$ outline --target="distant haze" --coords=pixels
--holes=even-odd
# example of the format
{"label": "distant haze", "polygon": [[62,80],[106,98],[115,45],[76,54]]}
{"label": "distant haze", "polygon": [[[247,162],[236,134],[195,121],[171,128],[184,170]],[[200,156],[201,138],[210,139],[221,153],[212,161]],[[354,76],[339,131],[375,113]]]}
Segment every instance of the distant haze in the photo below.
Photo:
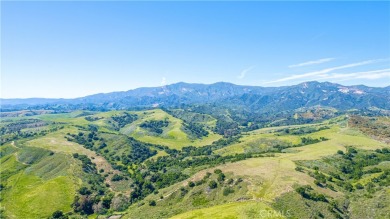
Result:
{"label": "distant haze", "polygon": [[173,108],[194,105],[204,105],[215,104],[219,106],[235,106],[239,108],[245,108],[252,111],[271,112],[276,110],[294,110],[303,107],[314,107],[319,106],[330,107],[342,110],[351,109],[362,109],[373,108],[390,110],[390,87],[378,88],[363,86],[347,86],[326,82],[321,82],[311,81],[292,86],[274,87],[245,86],[222,82],[208,85],[204,84],[200,84],[178,83],[164,86],[144,88],[139,88],[133,90],[92,95],[74,99],[45,99],[41,98],[19,99],[1,99],[1,106],[4,111],[14,110],[31,109],[73,110],[77,109],[98,110],[136,109],[161,107],[166,108]]}

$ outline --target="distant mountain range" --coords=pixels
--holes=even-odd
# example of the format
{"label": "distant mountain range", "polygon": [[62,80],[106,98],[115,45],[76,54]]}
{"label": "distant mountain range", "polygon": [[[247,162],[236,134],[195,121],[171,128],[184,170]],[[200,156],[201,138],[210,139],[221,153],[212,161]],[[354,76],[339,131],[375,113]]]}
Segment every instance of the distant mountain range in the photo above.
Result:
{"label": "distant mountain range", "polygon": [[313,81],[291,86],[275,87],[245,86],[222,82],[211,84],[206,84],[178,83],[159,87],[139,88],[127,91],[97,94],[79,98],[69,99],[53,99],[39,98],[17,99],[1,99],[1,106],[3,110],[17,109],[60,108],[77,108],[84,109],[88,108],[119,109],[154,107],[177,107],[182,105],[215,103],[225,105],[235,105],[242,106],[253,109],[266,110],[293,110],[301,107],[322,106],[333,107],[339,109],[361,109],[371,107],[375,107],[383,109],[390,109],[390,86],[382,88],[373,87],[369,87],[361,85],[355,86],[348,86],[327,82],[320,83],[320,82]]}

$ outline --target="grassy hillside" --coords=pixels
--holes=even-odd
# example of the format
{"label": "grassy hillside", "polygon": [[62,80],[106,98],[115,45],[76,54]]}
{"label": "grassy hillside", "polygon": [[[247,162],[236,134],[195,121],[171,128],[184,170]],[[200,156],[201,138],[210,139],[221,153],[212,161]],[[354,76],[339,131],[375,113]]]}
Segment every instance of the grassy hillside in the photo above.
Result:
{"label": "grassy hillside", "polygon": [[[161,110],[151,110],[138,113],[139,119],[133,123],[121,129],[121,133],[131,136],[138,140],[154,144],[159,144],[167,146],[174,149],[179,149],[185,146],[202,146],[210,144],[215,141],[221,138],[221,136],[212,132],[210,132],[208,136],[201,139],[192,140],[188,136],[183,130],[183,121]],[[146,121],[155,120],[159,121],[166,119],[169,121],[169,125],[163,128],[163,133],[158,135],[147,130],[139,126]]]}
{"label": "grassy hillside", "polygon": [[[337,191],[327,188],[320,187],[315,184],[315,179],[309,175],[296,169],[298,161],[315,161],[326,157],[335,155],[339,151],[346,151],[346,147],[353,147],[366,150],[375,150],[389,145],[372,139],[345,126],[345,119],[331,125],[331,121],[326,123],[329,128],[307,134],[300,135],[280,134],[279,129],[266,129],[253,131],[242,137],[239,143],[217,150],[216,153],[232,154],[237,153],[245,153],[245,147],[251,147],[255,145],[261,149],[283,143],[290,145],[299,144],[302,136],[314,138],[325,137],[329,140],[313,144],[286,149],[284,153],[276,153],[270,157],[253,158],[232,163],[223,164],[213,168],[200,171],[191,177],[189,181],[195,181],[203,178],[207,172],[212,172],[217,168],[235,178],[240,178],[244,180],[247,192],[239,194],[234,199],[218,198],[231,204],[209,203],[215,207],[190,210],[197,207],[190,204],[182,204],[179,200],[169,203],[169,208],[165,207],[164,200],[159,201],[156,206],[143,205],[139,207],[134,206],[126,216],[131,218],[131,215],[143,215],[146,211],[148,218],[158,218],[160,214],[164,215],[165,209],[187,209],[188,212],[180,214],[172,218],[200,218],[215,217],[219,214],[227,218],[252,218],[246,215],[254,212],[253,219],[259,216],[264,209],[271,209],[275,213],[269,217],[289,217],[286,213],[287,209],[282,207],[286,201],[290,203],[291,210],[290,214],[299,217],[305,217],[322,216],[331,218],[336,217],[331,211],[327,210],[329,203],[324,203],[304,199],[294,192],[297,185],[309,185],[316,192],[323,194],[331,200],[338,200],[344,198],[344,191]],[[181,185],[186,185],[187,180],[167,189],[162,192],[170,194]],[[290,127],[283,127],[283,131],[287,129],[297,129],[297,125]],[[157,195],[148,197],[144,200],[157,198]],[[299,208],[308,214],[299,214]],[[211,194],[205,196],[210,199],[214,200]],[[311,210],[306,210],[308,204],[310,202]],[[318,124],[318,128],[324,126],[325,124]],[[269,207],[270,203],[275,208]],[[203,192],[208,188],[202,188]],[[254,201],[244,201],[249,199]]]}
{"label": "grassy hillside", "polygon": [[[67,212],[71,211],[71,207],[76,189],[80,186],[79,179],[74,175],[79,171],[75,165],[76,162],[69,156],[62,154],[53,154],[46,150],[37,148],[27,147],[15,148],[14,153],[2,157],[1,161],[2,169],[1,173],[2,179],[1,183],[4,187],[1,192],[2,194],[2,203],[3,214],[10,218],[41,218],[50,215],[54,209],[58,209]],[[2,146],[2,150],[6,147],[15,147],[10,145],[8,146]]]}
{"label": "grassy hillside", "polygon": [[[99,112],[81,111],[59,114],[38,114],[14,113],[17,117],[1,118],[0,130],[3,138],[0,146],[1,178],[1,218],[48,218],[56,211],[60,211],[70,218],[91,217],[105,218],[111,215],[119,214],[126,218],[336,218],[361,218],[370,217],[385,218],[388,211],[389,179],[387,175],[390,168],[387,152],[389,145],[387,118],[353,117],[341,116],[318,123],[269,127],[249,131],[243,126],[241,132],[223,136],[215,133],[218,121],[210,115],[181,110],[165,110],[156,109],[143,111],[119,111]],[[369,206],[371,214],[363,211],[363,206]],[[365,160],[370,162],[354,165]],[[339,172],[343,165],[345,172]],[[218,129],[225,127],[219,123]]]}
{"label": "grassy hillside", "polygon": [[[44,218],[49,216],[56,210],[60,210],[64,212],[73,212],[72,206],[78,189],[82,186],[88,184],[88,175],[83,172],[81,162],[71,156],[75,153],[88,156],[102,173],[105,174],[106,182],[111,186],[111,190],[117,193],[122,189],[121,183],[111,181],[112,176],[118,172],[101,156],[77,143],[71,142],[65,138],[68,133],[78,133],[80,125],[88,125],[89,122],[84,119],[82,111],[66,114],[34,116],[39,121],[25,122],[23,118],[17,118],[1,124],[8,129],[3,132],[11,132],[10,130],[14,129],[20,133],[27,133],[27,135],[16,135],[15,140],[1,146],[1,174],[2,216],[9,218]],[[42,125],[36,125],[40,121],[46,121],[47,124]],[[48,126],[61,126],[60,129],[49,128]],[[41,130],[49,130],[44,132]]]}
{"label": "grassy hillside", "polygon": [[213,218],[219,219],[226,218],[251,218],[255,219],[260,218],[265,218],[269,219],[274,218],[285,218],[283,212],[279,212],[273,209],[267,205],[261,202],[251,201],[244,201],[246,202],[241,202],[225,204],[212,207],[195,210],[174,216],[172,219],[183,219],[198,218],[202,219]]}

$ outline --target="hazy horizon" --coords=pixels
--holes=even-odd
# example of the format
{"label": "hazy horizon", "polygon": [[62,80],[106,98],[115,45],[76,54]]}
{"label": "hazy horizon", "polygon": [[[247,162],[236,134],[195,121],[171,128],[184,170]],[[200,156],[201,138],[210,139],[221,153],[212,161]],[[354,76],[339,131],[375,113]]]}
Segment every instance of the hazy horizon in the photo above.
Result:
{"label": "hazy horizon", "polygon": [[[73,99],[80,98],[97,94],[105,94],[119,92],[124,92],[138,89],[143,88],[151,88],[168,86],[181,83],[190,84],[210,85],[220,83],[227,83],[236,85],[240,86],[244,86],[265,87],[284,87],[282,86],[267,86],[239,84],[229,82],[221,81],[216,82],[212,83],[196,83],[180,81],[173,83],[164,85],[152,86],[138,87],[130,89],[124,90],[117,90],[105,92],[94,93],[85,95],[86,96],[68,97],[70,98],[62,97],[41,97],[35,96],[31,97],[27,97],[17,98],[19,97],[11,98],[6,98],[0,97],[0,99],[5,99],[3,100],[10,99]],[[341,83],[335,83],[333,84],[338,84],[342,86],[364,86],[376,88],[382,88],[389,87],[390,85],[379,87],[381,86],[368,86],[363,84],[345,85]],[[283,86],[293,86],[298,85],[304,83],[314,82],[325,83],[332,83],[334,82],[326,81],[321,82],[317,81],[305,81],[296,84],[286,85]]]}

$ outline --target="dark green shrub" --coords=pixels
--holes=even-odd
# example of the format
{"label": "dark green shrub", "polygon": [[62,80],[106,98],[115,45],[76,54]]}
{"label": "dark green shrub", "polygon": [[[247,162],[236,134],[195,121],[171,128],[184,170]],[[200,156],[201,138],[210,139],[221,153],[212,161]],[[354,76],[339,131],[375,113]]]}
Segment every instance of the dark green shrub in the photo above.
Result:
{"label": "dark green shrub", "polygon": [[214,189],[217,188],[218,185],[217,184],[215,181],[210,181],[209,184],[210,189]]}

